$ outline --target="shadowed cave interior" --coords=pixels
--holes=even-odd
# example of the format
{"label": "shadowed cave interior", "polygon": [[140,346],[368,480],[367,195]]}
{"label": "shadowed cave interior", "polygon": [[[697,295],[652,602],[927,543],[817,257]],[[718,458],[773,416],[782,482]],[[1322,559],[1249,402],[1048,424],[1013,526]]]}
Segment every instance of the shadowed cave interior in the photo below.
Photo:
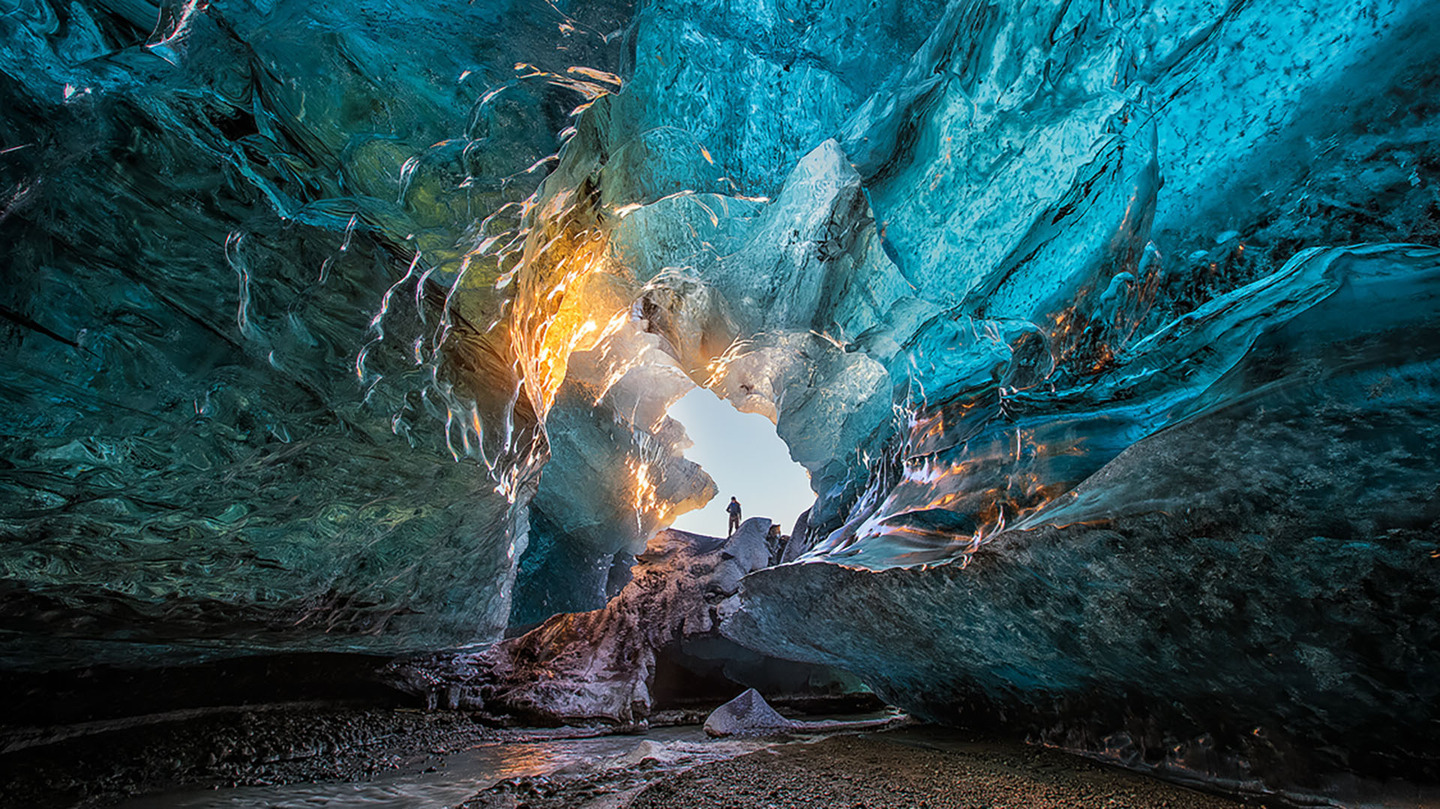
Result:
{"label": "shadowed cave interior", "polygon": [[[493,0],[489,2],[9,0],[0,19],[0,683],[13,698],[0,727],[5,806],[100,806],[190,788],[380,783],[408,772],[414,805],[512,806],[545,778],[538,806],[590,806],[552,760],[582,762],[615,806],[684,805],[687,786],[750,766],[763,743],[784,760],[810,761],[782,740],[711,744],[699,731],[710,710],[752,688],[786,714],[771,732],[822,733],[802,717],[840,715],[916,727],[825,744],[1004,753],[1016,762],[1047,747],[1231,800],[1277,805],[1427,805],[1440,774],[1440,230],[1440,11],[1426,1],[1092,0]],[[773,425],[774,439],[708,423],[695,399]],[[731,538],[720,530],[733,494],[747,519]],[[644,751],[610,749],[618,733],[640,734]],[[319,798],[295,792],[254,798],[261,806]],[[697,462],[704,443],[741,459]],[[465,750],[471,771],[440,783]]]}

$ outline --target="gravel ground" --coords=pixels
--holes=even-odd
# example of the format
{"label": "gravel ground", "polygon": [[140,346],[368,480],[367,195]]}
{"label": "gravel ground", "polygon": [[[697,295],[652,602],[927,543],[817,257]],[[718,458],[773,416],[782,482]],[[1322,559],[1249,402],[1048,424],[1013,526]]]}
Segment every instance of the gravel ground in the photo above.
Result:
{"label": "gravel ground", "polygon": [[[481,789],[463,803],[464,809],[851,809],[1046,809],[1056,807],[1219,809],[1243,804],[1101,765],[1064,753],[925,726],[888,732],[832,736],[818,740],[790,738],[724,741],[659,741],[638,737],[630,752],[572,764],[546,775],[508,779]],[[594,735],[594,729],[499,730],[460,713],[375,709],[310,709],[290,705],[270,710],[250,709],[121,728],[33,746],[0,755],[0,808],[50,809],[106,806],[130,795],[185,787],[370,780],[388,773],[444,771],[447,756],[484,742],[544,740]]]}
{"label": "gravel ground", "polygon": [[628,766],[581,774],[509,779],[477,794],[463,804],[463,809],[796,809],[806,807],[829,809],[1048,809],[1058,807],[1093,809],[1235,809],[1245,804],[1105,766],[1072,755],[1013,742],[973,738],[937,728],[917,728],[886,733],[835,736],[808,743],[782,740],[774,746],[742,756],[696,764],[684,760],[642,759]]}
{"label": "gravel ground", "polygon": [[627,803],[628,809],[714,809],[722,807],[773,809],[820,807],[827,809],[1043,809],[1058,807],[1232,809],[1243,804],[1097,764],[1064,753],[1007,742],[952,742],[939,749],[918,746],[927,738],[909,730],[901,733],[835,737],[811,744],[776,747],[734,759],[706,764],[653,782]]}
{"label": "gravel ground", "polygon": [[386,709],[315,709],[286,706],[271,710],[241,709],[97,732],[49,744],[37,745],[0,755],[0,809],[49,809],[108,806],[130,795],[162,791],[180,786],[219,786],[365,780],[402,767],[422,769],[442,761],[445,753],[498,737],[500,733],[463,714]]}

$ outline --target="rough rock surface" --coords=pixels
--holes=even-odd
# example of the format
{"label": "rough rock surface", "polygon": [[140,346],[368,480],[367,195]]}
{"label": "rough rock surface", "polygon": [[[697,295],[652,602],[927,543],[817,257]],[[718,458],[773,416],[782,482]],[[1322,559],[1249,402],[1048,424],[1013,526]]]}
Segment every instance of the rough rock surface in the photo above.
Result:
{"label": "rough rock surface", "polygon": [[714,737],[722,737],[742,735],[764,735],[784,732],[791,729],[794,723],[774,710],[753,687],[714,710],[705,720],[704,727],[707,734]]}
{"label": "rough rock surface", "polygon": [[[970,809],[998,807],[1049,809],[1106,806],[1181,809],[1217,809],[1245,805],[1233,800],[1142,777],[1053,750],[1037,749],[1004,738],[965,736],[930,728],[895,733],[852,735],[811,742],[768,744],[745,755],[715,755],[712,748],[728,742],[700,745],[640,743],[633,753],[602,763],[597,772],[508,779],[464,802],[463,809],[622,809],[626,807],[655,807],[659,809],[712,809],[719,806],[788,809],[835,807]],[[1248,805],[1281,807],[1285,803],[1256,802]]]}
{"label": "rough rock surface", "polygon": [[604,608],[589,613],[557,615],[526,635],[500,643],[483,658],[489,674],[487,703],[492,711],[499,707],[521,714],[560,720],[608,720],[625,723],[643,720],[651,710],[658,655],[666,648],[683,644],[687,638],[716,634],[728,601],[738,590],[741,577],[769,563],[764,537],[771,521],[753,517],[726,540],[668,530],[657,535],[640,559],[632,581]]}
{"label": "rough rock surface", "polygon": [[[844,687],[824,668],[766,659],[721,637],[718,627],[731,610],[743,576],[769,565],[768,518],[751,518],[726,540],[667,529],[657,534],[635,565],[632,580],[603,609],[554,616],[529,632],[481,652],[396,661],[388,677],[403,690],[427,696],[432,704],[455,708],[483,708],[493,714],[508,714],[543,723],[603,722],[629,724],[645,721],[657,702],[657,690],[668,688],[692,699],[713,697],[712,687],[733,694],[743,682],[795,692]],[[665,677],[678,678],[679,683],[663,683]],[[718,685],[706,680],[719,676]]]}
{"label": "rough rock surface", "polygon": [[1124,773],[1051,750],[1036,749],[994,739],[957,741],[891,734],[869,736],[840,737],[757,752],[740,758],[704,764],[648,786],[626,805],[635,809],[705,809],[718,806],[760,806],[793,809],[805,807],[929,807],[935,809],[973,809],[980,807],[1043,809],[1069,809],[1073,807],[1168,807],[1172,809],[1222,809],[1245,804]]}

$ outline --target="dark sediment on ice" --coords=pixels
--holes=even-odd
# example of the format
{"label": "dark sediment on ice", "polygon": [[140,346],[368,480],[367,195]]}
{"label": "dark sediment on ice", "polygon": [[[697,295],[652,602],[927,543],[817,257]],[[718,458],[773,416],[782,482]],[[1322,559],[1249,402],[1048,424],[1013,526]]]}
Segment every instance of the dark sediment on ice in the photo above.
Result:
{"label": "dark sediment on ice", "polygon": [[602,609],[553,616],[528,633],[477,652],[448,653],[402,658],[385,670],[385,681],[432,707],[484,711],[542,725],[602,722],[628,726],[643,723],[656,709],[717,705],[754,686],[775,701],[827,702],[862,709],[875,707],[873,697],[853,678],[836,669],[759,654],[724,637],[719,625],[734,611],[742,577],[770,565],[772,551],[766,540],[770,519],[752,517],[728,538],[708,537],[675,530],[660,531],[636,560],[631,581]]}

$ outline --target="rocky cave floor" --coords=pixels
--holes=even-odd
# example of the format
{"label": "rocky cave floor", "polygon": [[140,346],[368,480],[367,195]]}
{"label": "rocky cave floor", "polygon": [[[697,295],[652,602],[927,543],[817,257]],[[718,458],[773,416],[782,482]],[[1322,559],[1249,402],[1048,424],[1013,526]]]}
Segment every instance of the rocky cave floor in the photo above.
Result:
{"label": "rocky cave floor", "polygon": [[[565,778],[514,779],[500,783],[465,802],[462,809],[679,809],[828,807],[834,809],[1046,809],[1050,807],[1116,807],[1188,809],[1219,809],[1247,804],[1097,764],[1072,755],[1004,740],[956,736],[935,748],[932,729],[919,729],[831,736],[817,741],[784,743],[732,758],[704,763],[676,771],[657,765],[621,771],[613,770]],[[1285,806],[1278,802],[1250,802],[1251,806]]]}
{"label": "rocky cave floor", "polygon": [[181,713],[173,718],[153,717],[138,726],[124,720],[75,729],[75,737],[32,741],[14,733],[0,756],[0,807],[48,809],[110,806],[129,796],[185,787],[212,787],[362,780],[395,770],[441,766],[445,754],[500,737],[501,732],[466,714],[383,708],[344,708],[288,704],[279,706]]}
{"label": "rocky cave floor", "polygon": [[[1161,807],[1206,809],[1244,804],[1023,743],[919,726],[881,733],[778,738],[727,748],[730,753],[696,757],[638,737],[633,751],[584,767],[565,767],[549,774],[478,782],[476,792],[460,805],[467,809],[686,809],[690,807],[872,807],[999,809],[1006,807]],[[132,795],[194,788],[366,780],[444,770],[448,759],[478,745],[500,741],[542,742],[593,734],[600,730],[498,728],[487,718],[462,713],[294,704],[180,716],[137,726],[119,722],[68,738],[9,735],[0,758],[0,806],[42,808],[110,806]],[[661,719],[673,723],[698,723],[704,712],[673,712]],[[1286,806],[1272,801],[1250,805]]]}

